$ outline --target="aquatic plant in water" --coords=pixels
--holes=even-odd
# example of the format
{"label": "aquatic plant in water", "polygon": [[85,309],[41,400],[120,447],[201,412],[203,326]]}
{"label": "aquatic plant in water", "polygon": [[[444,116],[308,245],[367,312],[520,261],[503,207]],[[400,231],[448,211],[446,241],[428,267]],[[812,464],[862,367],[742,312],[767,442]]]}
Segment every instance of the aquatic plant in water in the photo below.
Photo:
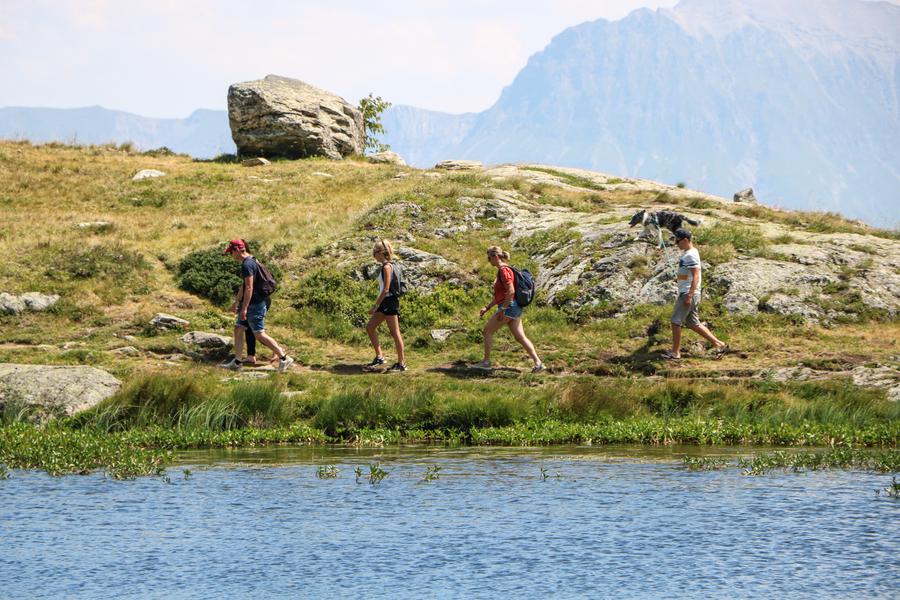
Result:
{"label": "aquatic plant in water", "polygon": [[442,467],[437,464],[426,467],[426,471],[424,476],[422,480],[424,482],[429,482],[440,478],[440,473]]}
{"label": "aquatic plant in water", "polygon": [[891,498],[900,499],[900,482],[898,482],[896,476],[892,476],[892,482],[888,486],[882,489],[876,490],[876,495],[884,495]]}
{"label": "aquatic plant in water", "polygon": [[322,479],[332,479],[337,478],[339,473],[339,469],[334,465],[324,465],[317,468],[316,474],[317,478]]}
{"label": "aquatic plant in water", "polygon": [[716,470],[725,468],[732,465],[727,458],[717,457],[700,457],[684,456],[682,460],[684,465],[689,470]]}
{"label": "aquatic plant in water", "polygon": [[356,483],[360,483],[360,479],[362,478],[363,474],[361,467],[357,466],[354,470],[355,477],[356,479]]}
{"label": "aquatic plant in water", "polygon": [[384,471],[380,466],[377,462],[376,464],[369,464],[369,471],[368,480],[370,484],[374,485],[380,483],[384,478],[388,476],[388,472]]}

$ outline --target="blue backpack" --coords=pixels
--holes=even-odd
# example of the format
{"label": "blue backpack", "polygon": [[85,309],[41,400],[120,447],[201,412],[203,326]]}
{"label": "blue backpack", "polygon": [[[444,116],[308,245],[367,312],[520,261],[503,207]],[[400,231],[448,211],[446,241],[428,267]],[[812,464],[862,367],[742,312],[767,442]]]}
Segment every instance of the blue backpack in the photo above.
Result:
{"label": "blue backpack", "polygon": [[535,283],[532,274],[526,269],[520,270],[514,267],[510,267],[514,274],[514,279],[515,299],[517,304],[521,307],[526,307],[533,301],[535,293]]}

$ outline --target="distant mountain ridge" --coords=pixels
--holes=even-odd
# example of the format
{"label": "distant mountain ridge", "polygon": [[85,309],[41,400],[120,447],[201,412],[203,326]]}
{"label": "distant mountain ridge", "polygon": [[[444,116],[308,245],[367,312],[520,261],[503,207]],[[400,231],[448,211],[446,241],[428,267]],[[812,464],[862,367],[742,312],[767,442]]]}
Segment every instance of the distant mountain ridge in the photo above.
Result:
{"label": "distant mountain ridge", "polygon": [[900,225],[900,104],[900,7],[886,3],[842,0],[684,0],[673,9],[640,9],[618,21],[598,20],[566,29],[530,60],[492,107],[481,113],[455,116],[398,105],[385,115],[386,142],[416,166],[429,166],[445,158],[476,159],[490,163],[535,162],[572,166],[668,182],[685,181],[689,186],[725,196],[752,185],[763,202],[804,210],[831,210],[888,227]]}
{"label": "distant mountain ridge", "polygon": [[0,108],[0,139],[27,139],[36,143],[55,141],[84,144],[94,144],[132,142],[140,149],[147,150],[164,146],[178,153],[185,153],[200,158],[210,158],[222,153],[235,153],[226,111],[198,109],[185,119],[163,119],[144,117],[126,112],[111,110],[98,106],[69,109],[14,107]]}

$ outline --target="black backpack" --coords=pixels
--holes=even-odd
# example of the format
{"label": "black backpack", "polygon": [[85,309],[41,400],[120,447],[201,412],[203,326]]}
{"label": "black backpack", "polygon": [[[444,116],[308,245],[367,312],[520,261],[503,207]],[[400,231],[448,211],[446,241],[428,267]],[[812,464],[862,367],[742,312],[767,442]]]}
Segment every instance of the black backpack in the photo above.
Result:
{"label": "black backpack", "polygon": [[388,263],[387,262],[382,265],[381,271],[382,281],[384,278],[384,264],[391,264],[392,268],[392,278],[389,291],[393,295],[397,297],[405,295],[408,290],[406,283],[403,279],[402,274],[402,270],[400,266],[392,262]]}
{"label": "black backpack", "polygon": [[278,283],[267,268],[264,265],[254,258],[257,266],[257,276],[255,279],[254,286],[257,287],[267,297],[274,293],[277,289]]}
{"label": "black backpack", "polygon": [[514,274],[514,280],[515,300],[518,305],[523,308],[531,304],[534,298],[535,292],[535,283],[532,274],[526,269],[519,269],[510,266]]}

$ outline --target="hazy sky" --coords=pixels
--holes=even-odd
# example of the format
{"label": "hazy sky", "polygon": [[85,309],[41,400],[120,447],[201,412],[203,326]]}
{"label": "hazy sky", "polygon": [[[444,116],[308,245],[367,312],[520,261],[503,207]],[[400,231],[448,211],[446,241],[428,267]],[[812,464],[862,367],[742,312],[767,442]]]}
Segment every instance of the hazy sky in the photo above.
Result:
{"label": "hazy sky", "polygon": [[491,105],[530,57],[566,27],[597,18],[618,19],[639,7],[675,6],[676,0],[395,0],[273,0],[263,3],[227,0],[0,0],[0,71],[3,75],[0,106],[76,107],[95,104],[154,117],[184,117],[197,107],[225,109],[227,85],[273,73],[298,78],[339,94],[354,102],[371,91],[396,103],[452,112],[479,111]]}

